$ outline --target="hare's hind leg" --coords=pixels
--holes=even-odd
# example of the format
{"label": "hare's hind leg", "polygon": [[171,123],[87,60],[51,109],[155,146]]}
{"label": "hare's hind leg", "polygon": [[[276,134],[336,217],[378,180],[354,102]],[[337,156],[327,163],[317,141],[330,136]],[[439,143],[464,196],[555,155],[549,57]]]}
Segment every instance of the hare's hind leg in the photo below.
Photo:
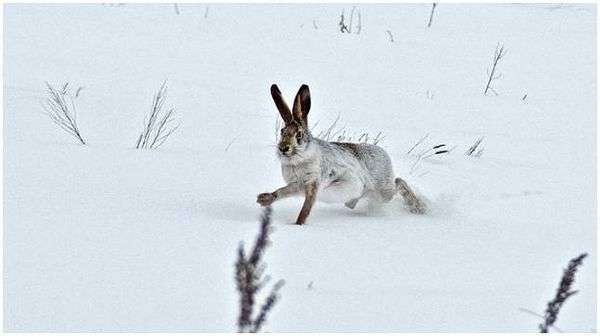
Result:
{"label": "hare's hind leg", "polygon": [[395,179],[396,190],[403,198],[405,204],[408,208],[411,213],[420,214],[424,214],[427,209],[425,203],[419,199],[412,189],[408,185],[405,181],[400,178]]}
{"label": "hare's hind leg", "polygon": [[367,194],[367,190],[363,190],[362,194],[359,196],[344,203],[344,205],[350,209],[354,209],[356,206],[359,200],[361,200]]}
{"label": "hare's hind leg", "polygon": [[397,193],[396,187],[392,181],[390,181],[389,184],[386,184],[385,187],[379,189],[378,196],[379,194],[380,200],[380,201],[385,203],[391,201],[396,193]]}

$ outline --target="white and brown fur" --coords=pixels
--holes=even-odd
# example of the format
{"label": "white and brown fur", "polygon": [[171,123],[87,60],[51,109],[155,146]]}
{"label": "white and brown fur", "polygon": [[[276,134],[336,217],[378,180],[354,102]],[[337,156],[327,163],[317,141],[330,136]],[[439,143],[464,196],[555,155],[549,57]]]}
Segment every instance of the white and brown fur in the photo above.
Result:
{"label": "white and brown fur", "polygon": [[285,124],[282,130],[277,152],[282,164],[282,174],[287,185],[270,193],[260,193],[256,201],[263,206],[267,206],[280,199],[296,195],[305,195],[304,203],[295,224],[304,224],[318,195],[319,199],[326,202],[343,203],[352,210],[362,197],[377,202],[389,202],[397,192],[403,197],[406,206],[412,213],[424,213],[426,209],[425,205],[402,179],[394,177],[391,161],[386,152],[379,146],[363,143],[329,142],[313,137],[308,128],[307,118],[311,104],[309,87],[303,84],[297,93],[291,112],[276,85],[271,85],[271,95]]}

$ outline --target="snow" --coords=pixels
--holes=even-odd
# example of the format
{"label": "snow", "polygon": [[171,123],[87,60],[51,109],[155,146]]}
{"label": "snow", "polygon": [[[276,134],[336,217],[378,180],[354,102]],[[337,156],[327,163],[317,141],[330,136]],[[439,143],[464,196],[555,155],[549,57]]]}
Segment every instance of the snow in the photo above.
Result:
{"label": "snow", "polygon": [[[553,295],[568,260],[583,252],[591,253],[577,274],[574,288],[580,291],[563,306],[556,324],[564,331],[589,332],[596,329],[596,5],[439,5],[428,30],[430,4],[360,5],[363,29],[360,34],[340,34],[336,27],[343,5],[211,5],[205,19],[206,5],[179,4],[180,16],[171,5],[42,5],[8,4],[4,12],[4,327],[6,331],[235,331],[238,305],[233,275],[236,247],[242,239],[249,245],[258,231],[260,208],[255,202],[256,195],[284,185],[274,151],[276,110],[269,93],[270,84],[277,83],[289,103],[302,83],[310,85],[313,106],[308,120],[322,130],[340,115],[340,125],[355,133],[386,134],[381,144],[393,159],[395,171],[430,201],[431,213],[420,217],[404,211],[398,199],[374,214],[361,202],[354,212],[339,205],[317,204],[305,226],[292,225],[303,200],[287,199],[274,205],[274,229],[266,256],[267,274],[286,281],[281,298],[270,315],[264,331],[535,332],[541,320],[519,308],[541,313]],[[80,129],[90,145],[82,147],[52,124],[40,107],[45,81],[83,86],[78,102]],[[168,79],[167,105],[175,107],[180,129],[159,150],[134,150],[134,144],[155,90]],[[503,43],[508,52],[497,68],[503,76],[493,83],[498,95],[482,95],[496,43]],[[444,142],[454,151],[419,161],[407,151],[426,134],[430,134],[418,150]],[[463,154],[479,136],[484,136],[482,157],[468,157]]]}

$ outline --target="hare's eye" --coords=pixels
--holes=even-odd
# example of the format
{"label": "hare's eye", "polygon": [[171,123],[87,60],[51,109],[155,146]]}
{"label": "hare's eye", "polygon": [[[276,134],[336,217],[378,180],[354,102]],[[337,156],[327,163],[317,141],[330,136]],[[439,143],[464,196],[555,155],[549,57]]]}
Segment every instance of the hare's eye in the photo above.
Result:
{"label": "hare's eye", "polygon": [[284,129],[281,129],[280,134],[283,135],[284,133]]}
{"label": "hare's eye", "polygon": [[297,132],[296,134],[296,138],[299,142],[303,137],[303,133],[301,132]]}

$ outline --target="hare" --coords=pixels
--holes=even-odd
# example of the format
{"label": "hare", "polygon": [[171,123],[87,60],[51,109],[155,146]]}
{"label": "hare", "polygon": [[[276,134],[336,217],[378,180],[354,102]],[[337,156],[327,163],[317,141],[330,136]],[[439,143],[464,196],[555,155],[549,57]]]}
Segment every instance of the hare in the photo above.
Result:
{"label": "hare", "polygon": [[361,198],[365,198],[377,202],[389,202],[397,192],[403,197],[405,205],[413,213],[425,213],[426,207],[402,178],[394,178],[393,168],[388,154],[379,146],[363,143],[329,142],[313,137],[309,131],[307,118],[311,105],[309,86],[303,84],[296,95],[291,111],[284,100],[278,87],[274,83],[271,87],[271,95],[279,112],[285,123],[282,129],[277,153],[282,165],[282,174],[287,185],[272,192],[259,194],[256,201],[262,206],[268,206],[277,200],[296,195],[305,195],[304,203],[296,221],[299,225],[304,224],[318,196],[321,201],[344,203],[346,207],[353,209]]}

